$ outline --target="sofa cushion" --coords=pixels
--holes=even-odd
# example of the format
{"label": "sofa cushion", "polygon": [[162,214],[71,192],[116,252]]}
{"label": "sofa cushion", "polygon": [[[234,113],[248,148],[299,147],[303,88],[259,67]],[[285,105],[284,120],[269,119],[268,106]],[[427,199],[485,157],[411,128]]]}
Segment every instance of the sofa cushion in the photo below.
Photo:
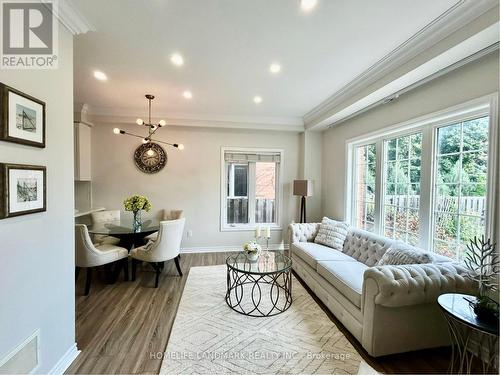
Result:
{"label": "sofa cushion", "polygon": [[344,242],[348,231],[349,226],[347,223],[334,220],[324,217],[319,227],[318,233],[314,241],[319,244],[325,245],[332,248],[336,250],[342,251]]}
{"label": "sofa cushion", "polygon": [[366,231],[354,228],[350,228],[343,246],[343,253],[344,253],[370,267],[376,265],[380,260],[386,251],[393,245],[394,241],[388,238],[379,236]]}
{"label": "sofa cushion", "polygon": [[337,261],[355,261],[354,259],[346,255],[341,252],[325,246],[318,244],[310,242],[298,242],[291,245],[292,252],[308,264],[315,269],[317,268],[317,262],[322,260]]}
{"label": "sofa cushion", "polygon": [[319,261],[317,268],[319,274],[329,282],[350,301],[359,308],[361,308],[361,299],[364,271],[369,268],[364,263],[353,261]]}
{"label": "sofa cushion", "polygon": [[433,263],[433,257],[431,253],[425,251],[398,241],[388,250],[385,253],[380,260],[377,265],[381,266],[384,265],[395,265],[418,264]]}

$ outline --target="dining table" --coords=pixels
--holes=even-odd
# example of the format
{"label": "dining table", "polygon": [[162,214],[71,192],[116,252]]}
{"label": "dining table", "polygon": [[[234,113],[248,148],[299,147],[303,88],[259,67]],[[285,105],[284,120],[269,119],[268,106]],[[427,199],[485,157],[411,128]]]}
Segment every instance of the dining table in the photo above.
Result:
{"label": "dining table", "polygon": [[144,245],[144,238],[149,235],[159,230],[160,224],[159,220],[152,218],[145,219],[139,227],[134,227],[134,221],[132,217],[125,217],[118,220],[105,222],[88,225],[88,230],[90,234],[103,235],[107,235],[121,239],[120,240],[119,246],[123,247],[130,251],[134,247],[138,247]]}

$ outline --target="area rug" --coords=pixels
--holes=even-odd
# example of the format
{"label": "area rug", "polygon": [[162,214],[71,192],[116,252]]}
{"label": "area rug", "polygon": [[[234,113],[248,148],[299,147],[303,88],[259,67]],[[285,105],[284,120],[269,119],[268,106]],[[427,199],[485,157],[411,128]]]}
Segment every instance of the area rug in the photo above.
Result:
{"label": "area rug", "polygon": [[249,317],[239,314],[228,307],[225,301],[226,283],[226,266],[191,267],[165,353],[161,353],[163,359],[160,374],[307,374],[378,374],[361,357],[342,333],[295,278],[292,287],[293,302],[290,308],[281,314],[271,317]]}

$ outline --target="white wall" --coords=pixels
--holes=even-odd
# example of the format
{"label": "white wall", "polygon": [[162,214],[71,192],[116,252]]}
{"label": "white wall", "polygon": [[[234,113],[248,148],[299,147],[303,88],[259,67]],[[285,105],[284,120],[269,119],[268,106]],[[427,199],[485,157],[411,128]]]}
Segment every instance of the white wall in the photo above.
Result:
{"label": "white wall", "polygon": [[325,132],[323,142],[323,160],[322,164],[323,174],[323,214],[343,220],[344,216],[346,169],[346,140],[378,130],[388,126],[402,122],[450,107],[492,93],[499,91],[499,59],[498,52],[491,54],[403,95],[396,101],[379,107],[360,115]]}
{"label": "white wall", "polygon": [[[163,208],[172,209],[183,209],[187,219],[186,230],[193,230],[193,236],[189,238],[185,235],[182,246],[188,248],[227,246],[238,246],[252,238],[253,232],[220,232],[220,199],[221,147],[255,147],[284,149],[283,169],[284,182],[282,226],[285,234],[287,227],[291,220],[296,220],[298,198],[292,196],[291,182],[298,177],[299,164],[299,134],[292,132],[278,132],[168,126],[158,132],[160,139],[184,144],[186,148],[182,151],[166,146],[168,162],[165,168],[159,173],[150,175],[140,172],[134,164],[133,152],[142,142],[132,137],[115,135],[112,131],[113,127],[119,126],[125,130],[137,133],[141,129],[136,125],[114,125],[98,123],[92,128],[92,175],[93,205],[114,209],[123,209],[123,199],[134,193],[144,194],[152,200],[153,208],[150,214],[155,215]],[[271,243],[281,243],[281,232],[273,232]],[[128,212],[121,215],[132,215]]]}
{"label": "white wall", "polygon": [[0,282],[0,361],[36,330],[40,329],[40,362],[39,373],[47,373],[75,342],[74,266],[73,191],[73,45],[72,36],[60,25],[59,32],[59,68],[55,70],[36,71],[0,70],[0,81],[46,102],[47,118],[47,148],[41,149],[4,142],[0,142],[0,162],[42,165],[47,166],[47,212],[0,220],[1,257]]}

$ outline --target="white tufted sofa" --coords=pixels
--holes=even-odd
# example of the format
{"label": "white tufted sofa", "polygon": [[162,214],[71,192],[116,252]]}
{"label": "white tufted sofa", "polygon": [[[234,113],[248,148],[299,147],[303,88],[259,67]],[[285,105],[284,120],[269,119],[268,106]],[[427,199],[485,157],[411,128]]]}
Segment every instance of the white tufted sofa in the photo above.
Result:
{"label": "white tufted sofa", "polygon": [[370,355],[377,356],[449,345],[449,337],[444,319],[436,303],[438,295],[453,291],[468,294],[474,293],[474,284],[467,276],[466,268],[446,257],[435,255],[433,263],[421,264],[376,266],[379,260],[389,248],[401,246],[399,242],[364,231],[352,228],[348,232],[342,252],[313,242],[319,227],[319,223],[290,224],[290,245],[295,273],[301,278],[353,335]]}

